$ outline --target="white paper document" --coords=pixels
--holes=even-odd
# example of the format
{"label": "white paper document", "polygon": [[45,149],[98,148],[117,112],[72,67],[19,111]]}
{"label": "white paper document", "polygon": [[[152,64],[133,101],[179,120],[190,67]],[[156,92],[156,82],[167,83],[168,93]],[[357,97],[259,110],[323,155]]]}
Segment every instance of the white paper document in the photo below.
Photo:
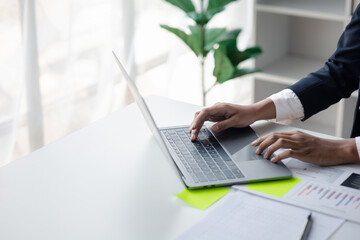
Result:
{"label": "white paper document", "polygon": [[[308,210],[286,204],[257,196],[244,192],[236,191],[203,219],[181,235],[178,239],[194,240],[229,239],[272,239],[283,240],[299,239],[306,219],[310,211]],[[328,238],[344,221],[344,220],[317,213],[312,213],[312,224],[309,239],[319,240]]]}
{"label": "white paper document", "polygon": [[306,208],[334,216],[343,218],[360,223],[360,175],[359,170],[346,168],[341,166],[326,167],[322,167],[312,164],[307,163],[291,158],[284,161],[285,165],[292,171],[293,176],[301,179],[302,180],[291,189],[281,198],[276,197],[249,189],[246,185],[240,185],[234,186],[234,188],[287,203]]}

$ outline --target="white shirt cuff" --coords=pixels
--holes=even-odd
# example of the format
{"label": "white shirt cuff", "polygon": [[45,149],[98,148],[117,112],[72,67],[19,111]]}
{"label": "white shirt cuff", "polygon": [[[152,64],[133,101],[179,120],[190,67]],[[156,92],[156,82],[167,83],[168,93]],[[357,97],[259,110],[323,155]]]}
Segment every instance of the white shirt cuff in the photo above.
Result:
{"label": "white shirt cuff", "polygon": [[358,153],[359,157],[360,160],[360,137],[355,137],[355,140]]}
{"label": "white shirt cuff", "polygon": [[289,124],[293,121],[297,119],[302,119],[304,116],[304,110],[302,105],[299,99],[295,93],[291,90],[289,89],[285,89],[281,91],[270,96],[269,99],[270,99],[274,102],[276,110],[276,122],[287,124]]}

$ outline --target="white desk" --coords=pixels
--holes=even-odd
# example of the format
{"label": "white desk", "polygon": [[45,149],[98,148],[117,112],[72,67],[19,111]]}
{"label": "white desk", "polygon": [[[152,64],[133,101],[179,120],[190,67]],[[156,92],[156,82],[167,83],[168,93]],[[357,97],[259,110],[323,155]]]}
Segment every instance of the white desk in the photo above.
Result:
{"label": "white desk", "polygon": [[[173,195],[183,190],[183,186],[174,175],[147,127],[136,105],[132,105],[72,134],[0,169],[0,240],[17,239],[136,239],[173,239],[203,217],[206,212],[188,206]],[[159,126],[189,124],[199,107],[158,97],[149,97],[148,101]],[[358,239],[360,235],[360,225],[347,222],[333,237],[333,239]],[[281,130],[288,127],[262,122],[253,126],[260,135],[267,133],[272,129]]]}

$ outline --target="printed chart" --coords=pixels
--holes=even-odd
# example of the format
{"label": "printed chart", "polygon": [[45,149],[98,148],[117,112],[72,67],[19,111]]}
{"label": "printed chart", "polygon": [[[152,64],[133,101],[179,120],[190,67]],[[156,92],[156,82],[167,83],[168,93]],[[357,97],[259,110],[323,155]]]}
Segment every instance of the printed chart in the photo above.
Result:
{"label": "printed chart", "polygon": [[342,188],[331,186],[327,186],[319,183],[309,182],[300,187],[296,192],[289,197],[289,199],[300,202],[307,202],[312,205],[316,205],[325,207],[329,208],[349,214],[356,216],[360,214],[360,193],[357,191],[348,191]]}
{"label": "printed chart", "polygon": [[305,163],[298,160],[292,159],[290,161],[286,163],[286,166],[298,177],[306,176],[306,177],[318,180],[321,180],[330,183],[334,183],[345,171],[341,169],[337,168],[327,167],[326,168],[311,164]]}

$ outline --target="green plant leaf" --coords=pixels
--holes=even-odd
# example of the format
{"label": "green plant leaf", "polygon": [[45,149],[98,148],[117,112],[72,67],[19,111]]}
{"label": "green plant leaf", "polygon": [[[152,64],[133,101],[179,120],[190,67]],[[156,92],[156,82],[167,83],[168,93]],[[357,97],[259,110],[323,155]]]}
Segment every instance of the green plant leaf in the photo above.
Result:
{"label": "green plant leaf", "polygon": [[191,0],[164,0],[167,2],[181,9],[186,13],[194,12],[196,11],[194,6]]}
{"label": "green plant leaf", "polygon": [[218,43],[219,38],[226,32],[226,28],[213,28],[211,29],[206,29],[205,36],[205,47],[204,47],[206,52],[205,57],[207,54],[207,53],[213,49],[215,44]]}
{"label": "green plant leaf", "polygon": [[232,78],[240,77],[245,75],[254,73],[259,72],[260,72],[260,70],[255,68],[253,69],[245,68],[241,68],[243,69],[237,69],[235,70],[233,75]]}
{"label": "green plant leaf", "polygon": [[185,32],[179,29],[175,28],[165,25],[159,25],[163,28],[174,34],[184,41],[185,44],[187,44],[197,57],[198,56],[201,54],[201,47],[199,39],[200,39],[200,36],[195,36],[197,35],[193,33],[190,35],[186,34]]}
{"label": "green plant leaf", "polygon": [[190,32],[191,32],[191,36],[193,40],[194,49],[196,49],[198,53],[199,54],[195,54],[198,56],[203,54],[201,47],[201,27],[198,25],[194,25],[196,26],[189,26]]}
{"label": "green plant leaf", "polygon": [[214,69],[213,74],[216,78],[216,81],[221,84],[228,80],[233,76],[234,72],[235,69],[230,60],[227,56],[226,51],[226,47],[224,46],[220,46],[219,48],[214,51],[214,59],[215,65]]}
{"label": "green plant leaf", "polygon": [[228,46],[227,51],[229,57],[234,66],[236,66],[240,63],[248,59],[256,57],[262,53],[262,51],[260,47],[256,47],[258,46],[248,48],[243,51],[239,51],[238,49],[234,49],[234,46]]}
{"label": "green plant leaf", "polygon": [[218,40],[219,45],[224,46],[226,46],[226,52],[233,65],[236,66],[241,62],[246,60],[250,58],[256,57],[262,53],[262,52],[261,48],[256,46],[248,48],[243,51],[239,51],[237,47],[237,38],[241,31],[241,29],[235,29],[230,31],[229,31],[222,35]]}
{"label": "green plant leaf", "polygon": [[190,18],[196,22],[197,24],[202,25],[206,24],[208,21],[206,17],[206,14],[196,12],[196,10],[191,0],[164,0],[167,2],[179,8],[185,12],[189,18]]}
{"label": "green plant leaf", "polygon": [[232,2],[236,1],[238,0],[209,0],[208,5],[206,12],[207,21],[209,21],[211,20],[213,16],[222,11],[225,9],[225,6]]}
{"label": "green plant leaf", "polygon": [[225,79],[222,79],[224,80],[220,83],[223,83],[238,77],[241,77],[245,75],[254,73],[259,72],[261,71],[258,69],[251,69],[243,68],[241,69],[235,69],[235,70],[232,76]]}
{"label": "green plant leaf", "polygon": [[208,23],[208,20],[206,14],[202,13],[194,12],[190,12],[186,14],[188,15],[188,16],[195,21],[196,24],[204,26],[202,25],[204,25]]}
{"label": "green plant leaf", "polygon": [[204,51],[202,54],[201,45],[201,26],[197,25],[193,26],[189,26],[190,31],[194,41],[193,44],[194,44],[194,48],[199,50],[200,54],[201,53],[205,58],[211,49],[212,50],[214,46],[217,42],[217,39],[227,30],[224,28],[218,28],[206,29],[205,32],[205,40]]}
{"label": "green plant leaf", "polygon": [[234,42],[236,43],[238,35],[241,33],[241,29],[235,29],[228,31],[221,36],[218,40],[217,42],[220,44],[226,44],[226,45],[231,43]]}

